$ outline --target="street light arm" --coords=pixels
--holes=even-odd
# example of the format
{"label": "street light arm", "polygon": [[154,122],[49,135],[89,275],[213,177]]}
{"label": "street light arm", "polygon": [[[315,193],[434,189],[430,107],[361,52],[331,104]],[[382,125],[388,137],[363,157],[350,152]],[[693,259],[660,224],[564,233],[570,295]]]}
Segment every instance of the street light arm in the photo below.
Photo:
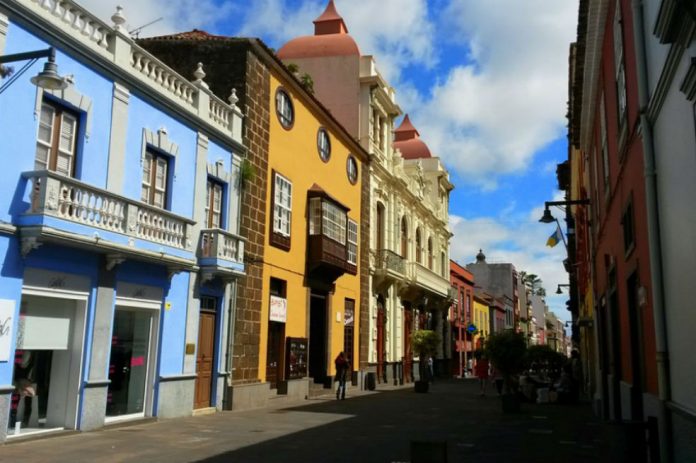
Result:
{"label": "street light arm", "polygon": [[579,200],[575,200],[553,201],[545,201],[545,208],[548,208],[550,206],[557,206],[580,205],[589,205],[591,200],[587,199],[580,199]]}
{"label": "street light arm", "polygon": [[55,62],[55,48],[51,47],[46,49],[28,52],[12,54],[8,55],[0,56],[0,64],[4,63],[42,58],[48,58],[50,62]]}

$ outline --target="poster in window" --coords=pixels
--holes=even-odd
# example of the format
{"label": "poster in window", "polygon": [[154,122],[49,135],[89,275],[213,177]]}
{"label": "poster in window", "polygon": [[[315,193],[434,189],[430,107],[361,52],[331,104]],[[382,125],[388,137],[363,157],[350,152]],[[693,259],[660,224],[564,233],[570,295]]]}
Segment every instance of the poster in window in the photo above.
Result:
{"label": "poster in window", "polygon": [[352,304],[351,305],[347,305],[345,308],[344,319],[344,325],[347,326],[354,326],[354,308]]}
{"label": "poster in window", "polygon": [[287,337],[286,360],[286,377],[288,380],[305,378],[307,375],[307,371],[308,345],[307,338],[297,338]]}
{"label": "poster in window", "polygon": [[287,318],[287,299],[271,295],[270,298],[270,312],[269,317],[270,321],[285,323]]}
{"label": "poster in window", "polygon": [[13,334],[12,330],[14,322],[15,302],[14,300],[0,300],[0,362],[8,362],[10,358],[11,342]]}

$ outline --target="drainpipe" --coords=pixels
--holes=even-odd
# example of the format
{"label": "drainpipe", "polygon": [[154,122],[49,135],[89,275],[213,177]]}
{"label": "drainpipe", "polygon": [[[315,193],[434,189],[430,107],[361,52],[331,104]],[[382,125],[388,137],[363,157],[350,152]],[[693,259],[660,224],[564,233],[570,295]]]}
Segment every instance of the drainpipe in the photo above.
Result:
{"label": "drainpipe", "polygon": [[665,309],[664,301],[663,275],[657,192],[657,178],[652,127],[646,113],[649,100],[646,48],[644,30],[643,0],[632,0],[632,8],[636,51],[640,120],[644,158],[646,203],[648,226],[648,238],[651,268],[651,280],[653,296],[653,309],[656,349],[659,402],[659,418],[662,424],[659,428],[660,458],[661,462],[671,462],[671,419],[666,404],[671,398],[671,392]]}

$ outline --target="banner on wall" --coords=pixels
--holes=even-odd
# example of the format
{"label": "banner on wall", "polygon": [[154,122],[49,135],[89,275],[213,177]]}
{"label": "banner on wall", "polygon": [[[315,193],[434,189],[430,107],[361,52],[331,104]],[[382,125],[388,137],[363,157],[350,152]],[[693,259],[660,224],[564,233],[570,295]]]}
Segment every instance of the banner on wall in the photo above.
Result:
{"label": "banner on wall", "polygon": [[287,299],[271,295],[270,298],[270,313],[269,320],[271,321],[285,323],[287,318]]}
{"label": "banner on wall", "polygon": [[11,341],[13,334],[12,329],[14,324],[15,300],[0,300],[0,362],[6,362],[10,360]]}

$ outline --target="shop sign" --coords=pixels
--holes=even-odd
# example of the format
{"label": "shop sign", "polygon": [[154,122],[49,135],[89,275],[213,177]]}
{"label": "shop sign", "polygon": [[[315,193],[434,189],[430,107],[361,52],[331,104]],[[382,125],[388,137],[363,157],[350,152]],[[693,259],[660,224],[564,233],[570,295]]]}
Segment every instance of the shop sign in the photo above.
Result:
{"label": "shop sign", "polygon": [[0,361],[6,362],[10,360],[10,355],[12,335],[13,321],[15,309],[15,300],[0,300]]}
{"label": "shop sign", "polygon": [[287,318],[287,299],[275,296],[270,296],[270,316],[268,320],[278,322],[285,323]]}

